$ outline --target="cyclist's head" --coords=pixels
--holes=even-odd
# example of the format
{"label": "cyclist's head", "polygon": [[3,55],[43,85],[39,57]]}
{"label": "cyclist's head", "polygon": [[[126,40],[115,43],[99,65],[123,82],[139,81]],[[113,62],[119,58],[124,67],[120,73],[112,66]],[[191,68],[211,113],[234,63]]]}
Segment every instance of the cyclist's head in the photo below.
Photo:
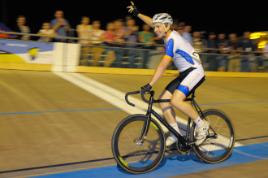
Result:
{"label": "cyclist's head", "polygon": [[166,13],[159,13],[154,15],[152,21],[153,19],[153,24],[158,23],[168,24],[172,25],[173,24],[173,20],[170,14]]}
{"label": "cyclist's head", "polygon": [[170,30],[172,23],[173,25],[173,20],[171,16],[167,13],[159,13],[154,15],[152,20],[154,28],[155,33],[160,37],[162,38],[166,36],[166,33]]}

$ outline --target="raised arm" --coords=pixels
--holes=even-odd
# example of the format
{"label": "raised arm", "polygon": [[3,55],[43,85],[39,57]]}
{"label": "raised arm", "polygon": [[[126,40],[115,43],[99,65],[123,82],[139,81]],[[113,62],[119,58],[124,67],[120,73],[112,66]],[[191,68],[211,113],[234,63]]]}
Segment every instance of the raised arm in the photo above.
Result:
{"label": "raised arm", "polygon": [[133,2],[131,0],[131,5],[127,6],[128,10],[128,12],[132,13],[133,15],[138,17],[147,24],[152,27],[153,27],[152,18],[139,12],[139,11]]}

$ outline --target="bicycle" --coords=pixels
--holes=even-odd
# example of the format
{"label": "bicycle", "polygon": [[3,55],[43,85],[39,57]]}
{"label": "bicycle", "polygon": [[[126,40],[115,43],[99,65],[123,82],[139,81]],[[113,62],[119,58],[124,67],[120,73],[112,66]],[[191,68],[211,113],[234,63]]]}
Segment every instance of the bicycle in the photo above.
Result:
{"label": "bicycle", "polygon": [[[187,124],[185,135],[181,135],[174,130],[167,122],[166,120],[153,110],[153,103],[170,102],[170,99],[164,99],[154,100],[154,91],[149,91],[149,101],[141,93],[141,98],[148,103],[148,108],[145,115],[141,114],[130,115],[121,121],[117,126],[113,134],[112,141],[112,152],[117,163],[121,168],[130,173],[135,174],[145,173],[151,171],[159,165],[164,156],[166,147],[165,144],[165,136],[161,124],[163,125],[178,138],[178,142],[176,144],[176,149],[181,152],[188,153],[192,150],[197,156],[201,160],[207,163],[217,163],[228,159],[231,155],[235,141],[234,130],[231,122],[227,115],[221,111],[216,109],[209,109],[202,111],[201,109],[195,100],[195,93],[193,92],[190,96],[186,98],[186,101],[190,101],[193,106],[200,116],[201,118],[205,119],[211,124],[206,139],[202,144],[198,145],[195,144],[194,134],[194,130],[196,126],[194,122],[189,118]],[[125,99],[128,104],[134,107],[136,106],[128,100],[128,95],[140,94],[140,91],[126,92]]]}

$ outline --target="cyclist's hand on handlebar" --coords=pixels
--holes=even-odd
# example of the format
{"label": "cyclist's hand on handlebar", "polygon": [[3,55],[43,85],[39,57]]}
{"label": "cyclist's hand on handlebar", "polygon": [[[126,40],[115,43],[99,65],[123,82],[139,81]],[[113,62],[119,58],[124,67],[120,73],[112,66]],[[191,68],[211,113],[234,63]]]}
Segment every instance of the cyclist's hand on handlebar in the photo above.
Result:
{"label": "cyclist's hand on handlebar", "polygon": [[147,92],[151,91],[152,87],[149,83],[141,87],[141,92],[140,90],[141,94],[145,94]]}
{"label": "cyclist's hand on handlebar", "polygon": [[138,16],[139,12],[139,11],[133,2],[134,1],[129,2],[132,4],[128,6],[127,5],[128,12],[133,14],[134,16]]}

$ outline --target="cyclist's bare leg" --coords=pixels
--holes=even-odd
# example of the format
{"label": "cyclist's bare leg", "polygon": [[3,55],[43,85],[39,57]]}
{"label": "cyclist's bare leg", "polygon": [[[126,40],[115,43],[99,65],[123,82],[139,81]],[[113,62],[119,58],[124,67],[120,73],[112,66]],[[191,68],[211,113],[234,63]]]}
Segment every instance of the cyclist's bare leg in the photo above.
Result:
{"label": "cyclist's bare leg", "polygon": [[[160,103],[160,108],[161,106],[164,116],[164,117],[172,128],[176,130],[180,135],[181,133],[176,121],[176,115],[174,110],[173,107],[170,102],[163,102],[165,103]],[[177,137],[175,135],[171,134],[170,135],[166,140],[166,146],[168,146],[168,147],[172,145],[176,142],[177,142]],[[160,97],[160,99],[170,99],[172,98],[172,94],[167,90],[165,90]]]}
{"label": "cyclist's bare leg", "polygon": [[[173,108],[173,107],[170,102],[162,102],[164,103],[160,103],[160,106],[162,110],[164,116],[168,123],[171,124],[176,123],[175,115],[176,116],[174,109]],[[160,99],[170,99],[172,98],[172,94],[167,90],[166,90],[160,95]]]}
{"label": "cyclist's bare leg", "polygon": [[195,130],[195,136],[196,140],[194,144],[199,145],[204,142],[208,133],[209,125],[209,123],[201,119],[198,114],[192,106],[191,104],[186,101],[185,100],[186,97],[184,93],[178,90],[176,90],[173,95],[172,100],[171,98],[171,103],[173,106],[181,111],[193,120],[197,126]]}
{"label": "cyclist's bare leg", "polygon": [[193,120],[194,120],[199,117],[198,113],[197,113],[189,102],[185,101],[186,97],[184,93],[178,90],[177,89],[174,93],[172,98],[171,101],[172,106],[173,106],[177,109],[181,111],[186,115],[192,119]]}

